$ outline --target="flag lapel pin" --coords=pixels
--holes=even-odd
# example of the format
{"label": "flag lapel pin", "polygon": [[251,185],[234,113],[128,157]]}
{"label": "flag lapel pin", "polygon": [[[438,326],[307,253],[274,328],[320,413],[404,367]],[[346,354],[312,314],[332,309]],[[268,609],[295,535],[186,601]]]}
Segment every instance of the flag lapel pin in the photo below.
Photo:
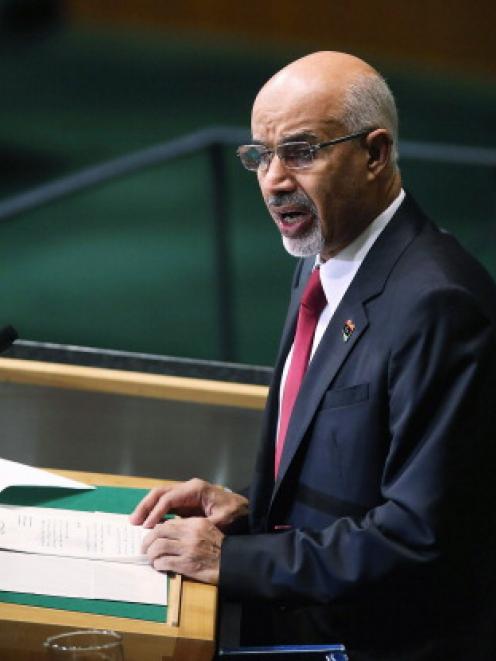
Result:
{"label": "flag lapel pin", "polygon": [[352,320],[348,320],[344,323],[342,331],[342,338],[344,342],[347,342],[350,338],[355,330],[356,327],[354,322]]}

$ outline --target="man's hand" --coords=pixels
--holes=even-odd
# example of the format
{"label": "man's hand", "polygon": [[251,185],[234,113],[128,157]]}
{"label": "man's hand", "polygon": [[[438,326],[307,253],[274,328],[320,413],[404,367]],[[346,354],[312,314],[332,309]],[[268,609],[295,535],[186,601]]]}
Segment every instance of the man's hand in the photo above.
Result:
{"label": "man's hand", "polygon": [[152,490],[138,505],[129,518],[132,524],[153,528],[166,513],[173,512],[183,517],[206,517],[213,524],[222,529],[237,519],[248,514],[248,500],[243,496],[227,491],[220,487],[196,478],[173,486],[159,487]]}
{"label": "man's hand", "polygon": [[153,567],[160,571],[172,571],[202,582],[217,585],[219,577],[220,553],[224,536],[215,525],[205,518],[197,517],[193,517],[186,519],[177,518],[169,520],[156,526],[143,540],[143,552],[147,554]]}

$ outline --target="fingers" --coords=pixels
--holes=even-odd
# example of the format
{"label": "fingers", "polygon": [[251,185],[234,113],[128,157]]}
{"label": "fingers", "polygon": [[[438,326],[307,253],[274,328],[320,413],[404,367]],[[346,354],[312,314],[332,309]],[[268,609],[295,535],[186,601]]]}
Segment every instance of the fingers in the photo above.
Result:
{"label": "fingers", "polygon": [[205,518],[194,517],[189,519],[172,519],[156,526],[145,538],[143,542],[143,550],[148,556],[153,567],[160,571],[174,571],[203,582],[215,584],[218,582],[221,546],[224,536],[216,527]]}
{"label": "fingers", "polygon": [[165,537],[156,537],[146,548],[146,554],[152,565],[157,569],[162,569],[155,565],[155,562],[163,556],[176,556],[181,555],[182,547],[181,542],[176,539]]}
{"label": "fingers", "polygon": [[142,552],[147,554],[151,546],[158,540],[164,539],[177,541],[180,537],[180,533],[177,529],[176,521],[174,518],[154,527],[143,539],[142,544]]}
{"label": "fingers", "polygon": [[183,508],[187,508],[195,513],[201,514],[201,492],[204,484],[203,480],[193,479],[169,489],[158,495],[153,506],[149,511],[143,523],[144,527],[152,528],[159,523],[163,516],[173,510],[177,511]]}
{"label": "fingers", "polygon": [[131,523],[135,525],[141,525],[152,511],[161,497],[163,495],[173,487],[157,487],[150,491],[140,502],[130,516]]}
{"label": "fingers", "polygon": [[186,482],[171,486],[155,488],[140,502],[130,517],[131,523],[149,528],[154,527],[162,518],[166,514],[172,511],[180,512],[186,508],[188,514],[203,514],[202,501],[202,491],[206,488],[207,483],[201,480],[195,478]]}
{"label": "fingers", "polygon": [[152,528],[161,521],[162,517],[172,511],[184,516],[203,516],[208,517],[210,521],[222,529],[248,513],[248,500],[244,497],[207,482],[195,478],[189,481],[170,486],[166,486],[153,489],[138,505],[130,517],[131,523],[148,528]]}

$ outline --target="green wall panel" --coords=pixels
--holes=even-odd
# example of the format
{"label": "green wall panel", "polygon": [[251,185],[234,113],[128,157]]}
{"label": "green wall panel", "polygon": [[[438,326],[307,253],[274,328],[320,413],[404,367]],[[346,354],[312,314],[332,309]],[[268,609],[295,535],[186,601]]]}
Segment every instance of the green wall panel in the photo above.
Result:
{"label": "green wall panel", "polygon": [[[215,231],[207,156],[205,152],[110,183],[0,223],[0,324],[13,323],[25,339],[210,359],[221,359],[215,271]],[[261,83],[275,70],[298,53],[264,50],[248,51],[234,45],[188,42],[148,34],[65,30],[47,39],[11,47],[0,45],[0,199],[86,166],[211,125],[248,126],[252,99]],[[229,258],[232,276],[235,351],[231,360],[262,364],[272,364],[287,303],[294,260],[287,255],[260,198],[254,176],[242,170],[232,149],[226,148]],[[399,103],[402,138],[495,147],[496,88],[476,81],[458,81],[395,68],[394,63],[376,63],[387,75]],[[403,160],[401,164],[405,182],[431,216],[454,234],[496,274],[496,175],[493,169]]]}

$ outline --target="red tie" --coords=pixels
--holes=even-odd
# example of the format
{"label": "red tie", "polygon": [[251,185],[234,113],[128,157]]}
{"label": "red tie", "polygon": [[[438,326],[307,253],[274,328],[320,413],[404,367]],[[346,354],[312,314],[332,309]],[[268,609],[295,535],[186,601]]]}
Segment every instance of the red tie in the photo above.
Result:
{"label": "red tie", "polygon": [[286,435],[291,415],[301,383],[308,365],[315,331],[319,317],[327,302],[321,283],[319,270],[315,269],[312,273],[307,284],[301,300],[298,317],[291,361],[288,371],[283,393],[275,454],[275,477],[277,477]]}

